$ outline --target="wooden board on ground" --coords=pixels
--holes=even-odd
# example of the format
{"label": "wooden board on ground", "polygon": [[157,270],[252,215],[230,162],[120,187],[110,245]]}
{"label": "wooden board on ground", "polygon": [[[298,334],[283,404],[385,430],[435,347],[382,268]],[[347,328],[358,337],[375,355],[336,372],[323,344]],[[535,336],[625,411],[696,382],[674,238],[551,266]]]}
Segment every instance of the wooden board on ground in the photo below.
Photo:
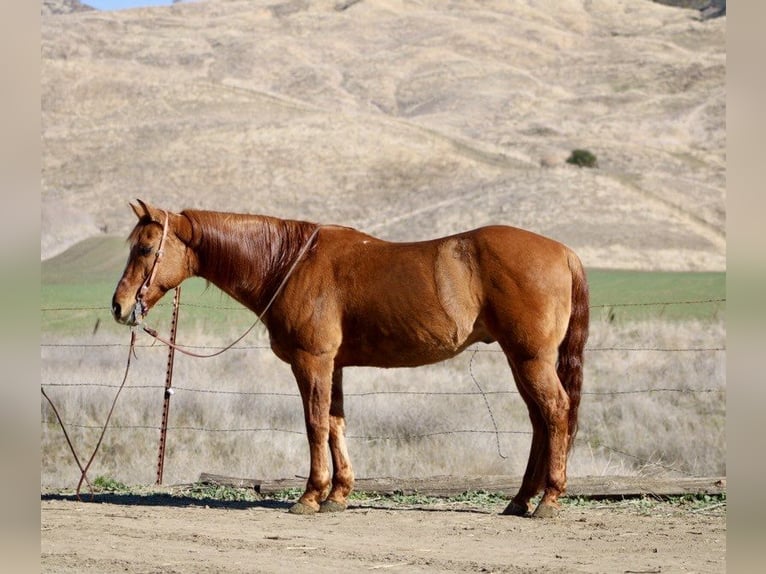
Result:
{"label": "wooden board on ground", "polygon": [[[662,478],[650,477],[609,476],[605,477],[573,477],[569,481],[566,497],[584,497],[596,499],[629,498],[644,496],[666,497],[693,494],[721,494],[726,492],[726,477]],[[380,478],[358,478],[354,490],[384,495],[399,494],[417,494],[442,497],[457,495],[469,491],[478,491],[502,493],[513,496],[521,484],[521,477],[496,476],[456,477],[442,476],[419,479]],[[242,488],[252,488],[264,495],[271,494],[292,488],[303,488],[306,480],[301,478],[268,480],[238,478],[202,473],[198,482]]]}

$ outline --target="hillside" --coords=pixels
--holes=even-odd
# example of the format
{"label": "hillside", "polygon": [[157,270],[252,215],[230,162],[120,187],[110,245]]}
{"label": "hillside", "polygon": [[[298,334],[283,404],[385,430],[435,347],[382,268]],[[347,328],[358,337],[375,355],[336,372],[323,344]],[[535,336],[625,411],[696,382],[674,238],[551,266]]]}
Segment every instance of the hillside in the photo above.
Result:
{"label": "hillside", "polygon": [[[137,197],[174,210],[192,207],[253,212],[352,225],[391,239],[420,239],[490,223],[509,223],[547,234],[574,246],[589,267],[680,270],[725,270],[725,129],[726,17],[702,20],[698,12],[640,0],[568,0],[552,4],[544,0],[474,1],[205,0],[162,7],[109,12],[79,11],[41,16],[42,210],[41,258],[47,259],[86,237],[126,235],[135,220],[126,203]],[[598,156],[598,169],[577,168],[564,162],[574,148],[586,148]]]}
{"label": "hillside", "polygon": [[41,15],[70,14],[68,13],[88,11],[95,9],[87,4],[82,3],[78,0],[42,0],[41,11]]}

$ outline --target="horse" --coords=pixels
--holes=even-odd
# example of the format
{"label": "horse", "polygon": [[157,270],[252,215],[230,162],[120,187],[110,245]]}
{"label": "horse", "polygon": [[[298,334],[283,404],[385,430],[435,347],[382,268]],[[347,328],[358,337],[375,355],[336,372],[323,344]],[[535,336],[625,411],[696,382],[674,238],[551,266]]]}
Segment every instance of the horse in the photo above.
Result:
{"label": "horse", "polygon": [[[136,326],[160,298],[190,276],[202,277],[255,313],[265,323],[274,355],[289,364],[301,395],[311,466],[304,491],[288,511],[295,514],[344,511],[355,479],[346,444],[342,373],[345,366],[414,367],[447,360],[474,344],[497,342],[504,353],[519,392],[526,405],[533,428],[529,457],[521,486],[502,514],[543,518],[556,516],[561,508],[558,499],[566,490],[566,466],[578,425],[578,411],[583,380],[583,355],[589,329],[589,290],[581,259],[568,246],[533,232],[509,226],[491,225],[444,237],[416,242],[389,242],[350,227],[276,218],[272,216],[187,209],[177,213],[139,202],[130,205],[138,220],[128,239],[130,248],[127,264],[113,294],[111,310],[117,323]],[[543,492],[535,508],[531,499]]]}

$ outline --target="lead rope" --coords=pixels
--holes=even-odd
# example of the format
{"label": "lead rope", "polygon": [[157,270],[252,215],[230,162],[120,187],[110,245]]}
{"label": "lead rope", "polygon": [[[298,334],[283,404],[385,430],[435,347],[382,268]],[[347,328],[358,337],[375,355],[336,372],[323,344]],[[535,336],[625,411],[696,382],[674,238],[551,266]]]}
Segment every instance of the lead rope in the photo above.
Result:
{"label": "lead rope", "polygon": [[260,314],[256,314],[256,319],[248,329],[241,335],[227,346],[220,350],[210,354],[202,354],[196,353],[178,345],[171,341],[160,336],[156,330],[146,326],[141,327],[145,332],[162,343],[188,356],[199,358],[209,358],[217,356],[230,349],[246,337],[256,326],[262,319],[279,295],[301,260],[310,247],[314,239],[320,230],[322,226],[318,225],[306,241],[301,250],[264,309]]}
{"label": "lead rope", "polygon": [[87,473],[100,447],[113,412],[118,398],[126,382],[132,357],[134,353],[134,347],[136,336],[135,331],[132,329],[128,358],[126,363],[125,372],[121,383],[116,393],[106,419],[101,433],[93,452],[84,468],[75,450],[62,420],[56,407],[43,388],[41,386],[41,392],[50,405],[63,431],[65,438],[79,468],[81,472],[81,476],[77,486],[76,493],[77,499],[81,502],[80,492],[83,482],[86,482],[91,494],[91,502],[94,498],[94,490],[87,476]]}

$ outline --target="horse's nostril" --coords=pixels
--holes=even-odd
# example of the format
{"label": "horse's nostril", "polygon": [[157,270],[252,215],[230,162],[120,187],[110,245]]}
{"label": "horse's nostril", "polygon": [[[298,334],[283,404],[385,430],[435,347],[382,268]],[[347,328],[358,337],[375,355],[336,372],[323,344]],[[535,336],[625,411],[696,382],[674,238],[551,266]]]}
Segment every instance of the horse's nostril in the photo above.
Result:
{"label": "horse's nostril", "polygon": [[120,319],[122,315],[121,312],[121,307],[119,303],[115,302],[113,302],[112,307],[112,313],[115,319]]}

